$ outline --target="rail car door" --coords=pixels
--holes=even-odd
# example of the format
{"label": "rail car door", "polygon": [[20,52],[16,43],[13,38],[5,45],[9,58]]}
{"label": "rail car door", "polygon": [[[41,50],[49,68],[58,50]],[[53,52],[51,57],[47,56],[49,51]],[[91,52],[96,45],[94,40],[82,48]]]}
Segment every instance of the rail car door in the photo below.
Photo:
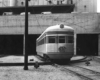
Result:
{"label": "rail car door", "polygon": [[57,40],[58,44],[57,46],[58,48],[58,52],[62,52],[61,53],[65,52],[66,44],[65,45],[66,40],[65,42],[66,38],[65,40],[66,37],[64,36],[60,36],[62,35],[58,36],[58,42]]}
{"label": "rail car door", "polygon": [[63,35],[64,36],[59,36],[58,39],[58,47],[61,52],[73,52],[74,45],[73,42],[73,36]]}
{"label": "rail car door", "polygon": [[49,35],[48,38],[47,51],[49,53],[55,53],[56,54],[58,52],[57,47],[57,39],[56,35]]}

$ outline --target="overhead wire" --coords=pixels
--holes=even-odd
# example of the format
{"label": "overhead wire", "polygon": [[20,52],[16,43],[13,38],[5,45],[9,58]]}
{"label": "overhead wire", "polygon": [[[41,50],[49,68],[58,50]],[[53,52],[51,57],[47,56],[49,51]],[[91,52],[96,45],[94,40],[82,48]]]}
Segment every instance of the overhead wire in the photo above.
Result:
{"label": "overhead wire", "polygon": [[[85,27],[84,26],[86,26],[86,25],[83,26],[83,25],[78,25],[78,24],[87,23],[88,22],[88,20],[87,21],[83,21],[83,22],[76,23],[74,21],[72,23],[67,23],[68,25],[76,25],[76,26],[80,26],[80,27],[85,29]],[[77,1],[76,3],[73,4],[77,5],[81,0]],[[40,27],[43,28],[40,26],[40,24],[37,18],[37,16],[36,18],[38,23]],[[69,20],[73,18],[70,18],[68,19],[68,18],[66,19],[67,21],[66,22]],[[72,17],[74,18],[75,16],[74,14]],[[55,18],[58,18],[60,15]],[[50,10],[54,8],[54,6]],[[70,8],[69,10],[72,9]],[[87,26],[89,26],[88,24]],[[52,19],[53,19],[53,16]],[[92,20],[94,20],[92,19]],[[76,14],[77,15],[77,14]],[[36,15],[35,15],[36,16]]]}
{"label": "overhead wire", "polygon": [[[73,6],[69,8],[68,10],[66,10],[65,12],[68,11],[73,8]],[[79,1],[81,1],[81,0],[78,1],[76,3],[73,4],[76,5],[79,3]],[[56,5],[54,6],[50,10],[47,11],[51,11]],[[59,16],[57,16],[57,19]],[[62,4],[63,5],[63,4]],[[37,20],[38,20],[38,19]],[[39,23],[39,22],[38,23]],[[40,25],[40,24],[39,25]]]}
{"label": "overhead wire", "polygon": [[[75,25],[79,27],[87,30],[88,29],[84,26],[92,26],[88,24],[86,25],[81,25],[80,24],[84,23],[88,23],[89,22],[88,18],[87,20],[82,22],[69,24],[70,25]],[[95,20],[95,18],[92,18],[92,20]],[[93,17],[94,17],[94,16],[93,15]],[[78,25],[78,24],[79,24],[79,25]]]}
{"label": "overhead wire", "polygon": [[[42,28],[36,15],[37,14],[34,14],[39,28],[41,28],[42,31]],[[35,13],[34,9],[33,8],[34,13]]]}
{"label": "overhead wire", "polygon": [[[56,5],[53,5],[53,7],[49,10],[47,11],[51,11]],[[35,16],[40,27],[40,24],[36,16],[36,13]],[[67,10],[67,11],[71,9],[72,7],[73,9],[73,5],[71,8]],[[63,4],[62,3],[62,5],[63,5]],[[35,14],[35,11],[34,12]],[[44,17],[44,14],[43,15]]]}
{"label": "overhead wire", "polygon": [[[71,23],[71,25],[75,25],[85,23],[87,23],[87,21],[83,21],[85,22],[80,22],[76,24],[75,23]],[[72,18],[68,18],[67,17],[66,22],[71,19],[72,19]],[[79,2],[78,1],[74,4],[77,5]],[[74,19],[75,15],[73,15],[73,17]],[[59,17],[58,15],[57,19]],[[82,0],[78,0],[80,1]],[[75,14],[77,15],[79,14]],[[81,26],[83,27],[85,26]],[[92,18],[92,20],[93,20],[93,19]],[[68,22],[68,24],[69,24],[69,23]],[[86,28],[84,28],[84,29],[85,29]]]}

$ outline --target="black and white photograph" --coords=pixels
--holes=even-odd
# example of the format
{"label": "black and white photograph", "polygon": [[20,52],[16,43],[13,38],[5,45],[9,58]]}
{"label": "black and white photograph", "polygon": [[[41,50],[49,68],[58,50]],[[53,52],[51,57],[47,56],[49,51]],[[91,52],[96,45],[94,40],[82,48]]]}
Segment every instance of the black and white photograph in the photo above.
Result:
{"label": "black and white photograph", "polygon": [[100,4],[100,0],[0,0],[0,80],[99,80],[100,78]]}

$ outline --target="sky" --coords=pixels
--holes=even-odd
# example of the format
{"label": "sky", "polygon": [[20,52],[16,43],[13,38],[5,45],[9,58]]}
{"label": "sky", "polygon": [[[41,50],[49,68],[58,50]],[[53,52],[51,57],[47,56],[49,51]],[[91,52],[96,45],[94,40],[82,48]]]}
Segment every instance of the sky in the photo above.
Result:
{"label": "sky", "polygon": [[100,14],[100,0],[97,0],[97,12],[99,12]]}

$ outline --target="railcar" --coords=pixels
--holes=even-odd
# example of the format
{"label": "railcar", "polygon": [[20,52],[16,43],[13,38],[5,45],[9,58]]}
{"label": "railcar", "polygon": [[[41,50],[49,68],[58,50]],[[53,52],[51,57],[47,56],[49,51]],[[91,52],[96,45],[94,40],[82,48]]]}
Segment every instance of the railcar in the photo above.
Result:
{"label": "railcar", "polygon": [[71,27],[67,26],[63,24],[58,24],[60,25],[56,25],[48,27],[37,39],[36,42],[36,49],[37,55],[39,55],[45,58],[48,58],[52,60],[68,60],[68,61],[73,57],[74,53],[74,29]]}

